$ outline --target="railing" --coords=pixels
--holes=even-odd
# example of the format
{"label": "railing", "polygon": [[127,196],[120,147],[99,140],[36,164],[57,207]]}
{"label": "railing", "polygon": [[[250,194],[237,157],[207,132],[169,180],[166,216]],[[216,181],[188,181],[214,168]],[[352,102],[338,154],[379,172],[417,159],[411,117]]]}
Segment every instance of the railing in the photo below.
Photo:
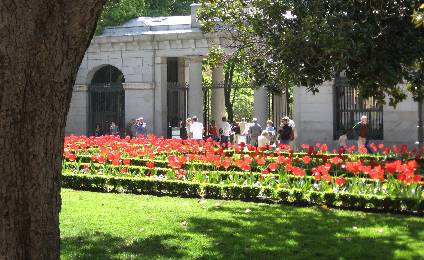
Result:
{"label": "railing", "polygon": [[352,139],[355,135],[350,131],[355,124],[360,121],[361,116],[364,115],[368,117],[368,132],[367,137],[368,139],[381,140],[384,138],[383,123],[383,106],[377,102],[374,98],[362,98],[358,90],[352,86],[350,86],[346,78],[337,77],[335,81],[334,102],[334,116],[335,114],[334,122],[334,139],[336,139],[345,131],[349,132],[348,137]]}

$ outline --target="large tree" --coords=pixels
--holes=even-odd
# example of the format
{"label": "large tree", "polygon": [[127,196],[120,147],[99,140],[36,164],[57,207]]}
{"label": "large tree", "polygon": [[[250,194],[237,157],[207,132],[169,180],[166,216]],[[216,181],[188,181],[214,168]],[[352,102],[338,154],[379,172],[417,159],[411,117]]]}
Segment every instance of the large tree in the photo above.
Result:
{"label": "large tree", "polygon": [[[222,30],[226,31],[232,48],[245,49],[251,54],[255,77],[259,84],[278,88],[286,84],[303,85],[315,92],[324,81],[332,79],[337,72],[344,71],[351,84],[359,89],[363,96],[373,96],[383,103],[389,97],[390,104],[394,105],[406,97],[405,91],[397,86],[404,78],[408,77],[424,54],[424,32],[414,26],[411,18],[413,13],[419,6],[419,0],[388,1],[384,0],[274,0],[202,0],[203,6],[200,19],[204,30],[208,32]],[[415,82],[418,83],[411,89],[415,97],[424,82]]]}
{"label": "large tree", "polygon": [[93,35],[104,0],[74,0],[70,1],[56,0],[1,0],[0,6],[0,165],[0,259],[59,259],[59,236],[60,178],[65,124],[75,78],[81,61]]}

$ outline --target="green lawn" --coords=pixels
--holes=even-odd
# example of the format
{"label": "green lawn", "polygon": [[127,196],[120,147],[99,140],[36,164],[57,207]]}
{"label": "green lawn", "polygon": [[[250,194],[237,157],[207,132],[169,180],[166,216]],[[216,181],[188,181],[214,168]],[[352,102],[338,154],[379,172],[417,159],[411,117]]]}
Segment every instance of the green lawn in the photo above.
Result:
{"label": "green lawn", "polygon": [[320,208],[299,208],[287,206],[260,204],[232,201],[202,200],[122,194],[110,194],[64,190],[62,192],[63,205],[60,218],[62,259],[170,259],[174,258],[205,259],[392,259],[424,259],[424,218],[386,214],[378,214]]}

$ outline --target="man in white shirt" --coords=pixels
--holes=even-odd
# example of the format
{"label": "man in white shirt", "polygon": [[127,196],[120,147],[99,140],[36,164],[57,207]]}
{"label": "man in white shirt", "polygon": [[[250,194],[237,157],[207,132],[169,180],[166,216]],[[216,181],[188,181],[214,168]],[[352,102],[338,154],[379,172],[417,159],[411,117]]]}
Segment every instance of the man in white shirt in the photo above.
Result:
{"label": "man in white shirt", "polygon": [[192,119],[193,122],[190,127],[190,132],[192,133],[193,139],[197,140],[201,140],[203,139],[203,135],[204,129],[203,124],[197,121],[197,117],[195,116],[193,116]]}
{"label": "man in white shirt", "polygon": [[231,136],[231,126],[229,122],[228,123],[226,117],[222,117],[222,119],[221,126],[219,130],[221,135],[221,144],[223,144],[228,145],[230,134]]}

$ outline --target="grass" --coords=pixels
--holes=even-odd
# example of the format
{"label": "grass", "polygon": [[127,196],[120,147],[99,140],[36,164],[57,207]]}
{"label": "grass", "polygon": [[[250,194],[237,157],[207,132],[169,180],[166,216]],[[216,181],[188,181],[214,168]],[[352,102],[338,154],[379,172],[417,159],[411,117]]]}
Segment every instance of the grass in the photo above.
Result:
{"label": "grass", "polygon": [[63,203],[60,218],[62,259],[173,259],[177,258],[196,259],[424,259],[424,218],[417,217],[347,211],[315,207],[311,208],[302,208],[231,201],[204,200],[122,194],[111,194],[76,191],[63,189],[62,194]]}

